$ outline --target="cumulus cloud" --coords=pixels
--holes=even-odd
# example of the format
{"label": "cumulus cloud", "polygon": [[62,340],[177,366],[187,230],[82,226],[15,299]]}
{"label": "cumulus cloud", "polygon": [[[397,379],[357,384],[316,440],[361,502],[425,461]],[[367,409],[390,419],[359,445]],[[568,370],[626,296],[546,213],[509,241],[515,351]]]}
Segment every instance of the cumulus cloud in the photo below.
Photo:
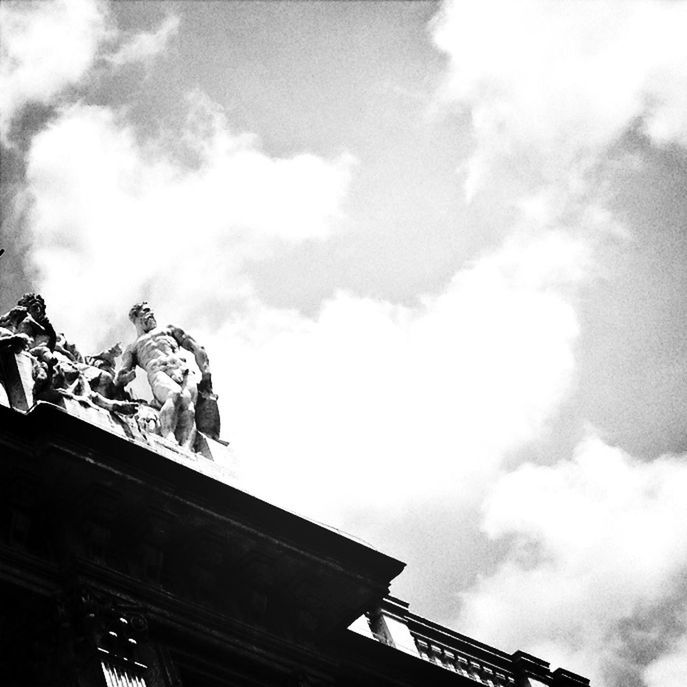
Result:
{"label": "cumulus cloud", "polygon": [[[608,0],[594,3],[539,1],[446,2],[431,26],[434,43],[449,57],[440,102],[463,110],[470,115],[475,148],[463,166],[467,199],[479,192],[512,205],[538,238],[553,229],[578,242],[582,280],[598,274],[608,275],[599,242],[632,235],[608,209],[616,159],[623,159],[628,131],[640,131],[650,146],[687,145],[687,42],[687,3]],[[687,540],[680,527],[686,513],[682,497],[687,479],[684,457],[667,456],[645,464],[593,436],[578,447],[572,460],[547,467],[524,466],[502,477],[490,495],[485,508],[484,527],[487,536],[507,542],[509,551],[495,573],[479,579],[462,597],[464,604],[458,628],[508,649],[522,648],[595,679],[599,685],[675,685],[684,657]]]}
{"label": "cumulus cloud", "polygon": [[117,29],[107,4],[98,0],[52,0],[43,2],[3,2],[0,8],[0,140],[7,145],[12,123],[28,104],[53,105],[68,88],[80,86],[94,74],[93,68],[102,57],[111,67],[149,60],[162,52],[178,30],[179,20],[175,15],[168,16],[155,31],[125,35]]}
{"label": "cumulus cloud", "polygon": [[466,167],[468,196],[485,186],[494,171],[514,160],[517,168],[509,170],[526,183],[570,183],[571,178],[586,173],[599,162],[598,156],[631,126],[639,122],[646,135],[657,144],[676,143],[687,145],[687,42],[683,39],[687,30],[687,5],[683,2],[604,0],[592,3],[543,0],[470,2],[458,0],[446,3],[433,26],[434,43],[448,56],[449,62],[442,97],[467,109],[471,115],[476,148]]}
{"label": "cumulus cloud", "polygon": [[[647,673],[650,684],[659,684],[657,675],[668,676],[684,658],[679,640],[675,654],[659,658],[667,637],[685,630],[677,611],[685,612],[684,593],[687,580],[687,534],[683,526],[687,511],[684,496],[687,489],[687,464],[684,456],[666,456],[645,464],[592,435],[578,446],[572,459],[552,466],[524,465],[497,481],[485,504],[484,530],[490,538],[508,538],[511,542],[510,553],[494,574],[482,578],[472,590],[465,592],[461,628],[510,649],[523,648],[595,679],[598,685],[637,682],[646,664],[655,661]],[[665,687],[678,682],[659,682]]]}
{"label": "cumulus cloud", "polygon": [[[33,139],[27,158],[27,186],[33,200],[29,215],[33,265],[37,269],[41,287],[64,328],[77,331],[85,316],[117,321],[123,303],[147,296],[155,300],[188,304],[186,309],[193,320],[199,318],[197,303],[203,302],[205,311],[220,308],[250,287],[240,272],[244,261],[266,256],[278,243],[321,239],[334,230],[341,213],[341,202],[347,187],[352,159],[346,155],[330,161],[305,153],[281,160],[263,153],[253,137],[233,134],[214,118],[194,149],[194,166],[182,163],[157,142],[141,143],[127,121],[107,108],[78,105],[64,109],[59,117]],[[84,295],[84,284],[93,288],[93,298]],[[77,300],[82,305],[78,312],[72,307]],[[86,338],[89,345],[96,344],[93,337]]]}
{"label": "cumulus cloud", "polygon": [[88,0],[57,0],[53,2],[7,2],[0,5],[0,136],[6,141],[12,121],[27,103],[49,104],[67,87],[79,83],[93,66],[99,45],[109,36],[107,11],[102,4]]}
{"label": "cumulus cloud", "polygon": [[[458,502],[463,509],[478,504],[485,485],[511,451],[538,436],[571,385],[577,320],[568,300],[556,289],[556,280],[580,257],[564,236],[516,250],[512,245],[458,273],[444,293],[426,298],[420,307],[408,308],[343,292],[326,301],[313,320],[294,313],[257,308],[246,317],[234,318],[217,334],[225,357],[219,361],[229,388],[224,401],[233,443],[244,460],[244,479],[270,498],[332,521],[357,509],[383,509],[387,515],[440,498]],[[538,272],[530,269],[528,249],[537,254]]]}

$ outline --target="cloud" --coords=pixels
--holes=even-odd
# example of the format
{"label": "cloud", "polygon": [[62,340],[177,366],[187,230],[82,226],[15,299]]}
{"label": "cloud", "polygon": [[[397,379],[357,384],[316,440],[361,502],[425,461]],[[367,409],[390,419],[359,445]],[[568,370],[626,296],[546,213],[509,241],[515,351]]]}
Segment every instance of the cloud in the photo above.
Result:
{"label": "cloud", "polygon": [[244,481],[270,499],[329,521],[342,522],[343,516],[367,509],[393,516],[436,499],[452,502],[459,510],[479,504],[485,485],[512,451],[539,436],[571,386],[577,323],[574,311],[556,284],[580,257],[565,236],[557,236],[535,245],[509,246],[457,273],[444,293],[427,297],[419,307],[403,307],[342,292],[324,302],[316,318],[258,306],[226,323],[216,336],[217,363],[228,386],[223,398],[228,434],[243,462]]}
{"label": "cloud", "polygon": [[671,651],[661,656],[655,661],[650,664],[645,671],[644,677],[647,687],[682,687],[687,673],[687,633],[675,645]]}
{"label": "cloud", "polygon": [[[550,230],[573,241],[580,253],[570,266],[581,271],[572,281],[573,288],[586,287],[597,275],[612,278],[618,238],[632,238],[632,225],[626,226],[610,211],[621,167],[630,160],[641,169],[642,152],[629,151],[627,133],[641,133],[645,147],[687,146],[687,43],[687,4],[676,2],[624,2],[617,0],[588,3],[535,0],[445,3],[432,24],[432,38],[449,59],[439,98],[443,106],[463,109],[471,117],[474,149],[462,165],[468,201],[477,194],[514,209],[520,218],[516,231],[538,246]],[[462,594],[463,610],[455,625],[462,631],[509,650],[524,649],[593,678],[598,685],[671,685],[668,675],[678,675],[687,628],[687,542],[680,525],[686,515],[682,497],[687,480],[684,457],[666,456],[646,464],[592,436],[578,447],[573,458],[547,467],[526,465],[500,477],[485,505],[484,531],[508,551],[499,565]]]}
{"label": "cloud", "polygon": [[28,103],[50,104],[66,88],[82,81],[94,63],[99,45],[109,36],[108,16],[106,8],[102,4],[88,0],[57,0],[53,2],[29,2],[3,3],[0,8],[0,136],[6,141],[13,120]]}
{"label": "cloud", "polygon": [[681,639],[675,655],[660,657],[670,636],[686,632],[681,619],[687,609],[684,601],[687,582],[687,534],[683,526],[686,516],[687,464],[684,456],[665,456],[649,463],[641,463],[621,450],[610,446],[592,434],[578,446],[572,459],[552,466],[524,465],[497,481],[486,502],[483,527],[490,539],[506,538],[511,542],[509,554],[492,575],[481,578],[474,588],[463,594],[464,605],[460,625],[466,631],[511,651],[519,647],[593,678],[598,685],[637,683],[645,665],[655,661],[647,673],[651,681],[668,674],[680,660]]}
{"label": "cloud", "polygon": [[[27,187],[32,199],[29,217],[33,267],[37,270],[39,284],[65,331],[79,331],[84,319],[120,321],[123,305],[145,296],[158,301],[187,304],[185,312],[177,312],[177,318],[187,313],[193,321],[221,308],[251,288],[241,270],[246,261],[269,255],[279,244],[322,239],[337,229],[353,159],[346,155],[330,161],[305,153],[281,160],[263,153],[255,137],[232,134],[216,111],[199,132],[186,128],[184,149],[193,159],[193,164],[180,161],[163,141],[141,142],[126,119],[105,107],[77,105],[63,109],[59,116],[33,139],[27,157]],[[201,101],[192,111],[196,124],[203,118],[207,103]],[[83,336],[84,345],[95,346],[99,334],[95,332]],[[84,293],[84,284],[94,289],[90,294]]]}
{"label": "cloud", "polygon": [[155,31],[125,35],[116,27],[108,5],[98,0],[52,0],[43,2],[5,2],[0,7],[0,141],[8,146],[11,125],[28,104],[53,105],[67,89],[84,85],[95,73],[94,68],[102,58],[114,69],[130,63],[147,61],[161,53],[178,30],[179,20],[175,15],[168,16]]}
{"label": "cloud", "polygon": [[469,197],[493,180],[493,173],[516,160],[517,167],[509,172],[524,184],[565,183],[592,170],[604,153],[630,127],[639,122],[643,131],[655,144],[687,144],[687,43],[683,40],[687,26],[687,5],[683,2],[604,0],[595,3],[546,0],[468,2],[455,0],[444,5],[433,26],[434,43],[450,60],[441,97],[470,111],[476,148],[466,166],[466,190]]}
{"label": "cloud", "polygon": [[144,62],[164,51],[171,39],[177,34],[180,22],[178,17],[174,15],[169,15],[154,32],[141,32],[133,35],[112,54],[105,57],[108,62],[119,66],[139,62]]}

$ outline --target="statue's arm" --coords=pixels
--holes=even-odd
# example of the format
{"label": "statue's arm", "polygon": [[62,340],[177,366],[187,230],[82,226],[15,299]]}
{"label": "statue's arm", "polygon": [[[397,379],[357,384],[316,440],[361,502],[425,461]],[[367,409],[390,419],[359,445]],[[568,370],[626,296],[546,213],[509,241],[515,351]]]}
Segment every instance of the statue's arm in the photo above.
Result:
{"label": "statue's arm", "polygon": [[193,353],[196,362],[201,373],[203,382],[210,383],[210,371],[209,360],[205,348],[196,342],[195,339],[181,329],[170,325],[169,330],[172,335],[181,347]]}
{"label": "statue's arm", "polygon": [[128,346],[122,355],[121,366],[116,375],[114,382],[115,386],[119,386],[123,387],[130,383],[135,377],[136,371],[135,373],[136,361],[135,350],[133,346]]}
{"label": "statue's arm", "polygon": [[113,400],[105,397],[98,392],[93,391],[88,394],[88,398],[97,406],[109,411],[119,412],[120,413],[130,415],[134,414],[138,408],[137,402]]}
{"label": "statue's arm", "polygon": [[24,318],[28,312],[26,308],[22,306],[15,306],[9,311],[0,317],[0,326],[12,328],[14,330],[20,320]]}

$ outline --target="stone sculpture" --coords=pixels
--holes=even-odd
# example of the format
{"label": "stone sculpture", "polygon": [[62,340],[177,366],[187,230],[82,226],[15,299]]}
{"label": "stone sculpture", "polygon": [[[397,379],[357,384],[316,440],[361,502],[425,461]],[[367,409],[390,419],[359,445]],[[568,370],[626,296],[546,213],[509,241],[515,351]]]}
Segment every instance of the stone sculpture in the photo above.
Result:
{"label": "stone sculpture", "polygon": [[106,398],[123,401],[131,401],[130,397],[121,385],[115,384],[116,373],[115,368],[115,361],[122,353],[121,345],[118,343],[94,355],[85,357],[84,375],[92,391],[98,393]]}
{"label": "stone sculpture", "polygon": [[44,299],[39,295],[31,293],[24,295],[15,307],[0,318],[0,351],[16,355],[20,353],[29,360],[32,372],[33,386],[24,390],[24,396],[31,399],[58,402],[60,398],[67,397],[95,405],[110,411],[128,414],[136,412],[137,406],[114,383],[114,357],[122,351],[115,346],[85,361],[75,345],[67,340],[64,334],[57,335],[47,316]]}
{"label": "stone sculpture", "polygon": [[[133,305],[128,316],[136,328],[137,340],[125,349],[122,359],[122,365],[115,379],[115,384],[124,386],[134,379],[136,365],[140,366],[146,373],[154,398],[160,406],[159,419],[161,436],[188,449],[192,449],[196,438],[196,405],[200,389],[206,406],[216,400],[211,388],[211,377],[208,358],[204,348],[182,329],[170,325],[159,328],[153,311],[146,301]],[[197,384],[186,362],[180,354],[180,348],[184,348],[193,354],[201,374],[201,382]],[[219,417],[216,413],[216,422],[212,429],[217,435],[219,431]],[[203,419],[212,413],[205,412]]]}
{"label": "stone sculpture", "polygon": [[44,299],[40,295],[29,293],[21,297],[16,306],[0,318],[0,327],[3,331],[0,335],[3,339],[22,334],[26,341],[26,347],[30,349],[44,344],[50,350],[54,349],[57,338],[54,328],[47,317]]}
{"label": "stone sculpture", "polygon": [[[16,306],[0,317],[0,352],[19,354],[23,351],[29,351],[28,359],[31,366],[31,375],[34,381],[34,387],[38,389],[44,388],[48,385],[51,372],[50,365],[50,359],[57,340],[55,331],[46,314],[45,302],[41,296],[33,293],[28,293],[20,298]],[[32,398],[33,388],[28,393],[28,398]]]}
{"label": "stone sculpture", "polygon": [[[207,454],[209,450],[207,438],[219,440],[220,422],[216,396],[213,391],[208,359],[203,347],[177,326],[158,327],[153,311],[147,303],[139,303],[131,309],[130,318],[136,327],[138,338],[123,354],[121,370],[115,372],[115,361],[122,353],[121,345],[116,344],[92,356],[85,356],[61,333],[57,335],[47,316],[44,299],[37,294],[25,294],[14,308],[0,318],[0,404],[27,410],[38,400],[55,403],[72,412],[88,414],[95,408],[112,414],[107,421],[125,429],[129,436],[157,434],[185,448]],[[155,400],[152,404],[142,400],[134,400],[125,388],[134,378],[137,364],[146,371]],[[180,352],[181,347],[193,353],[202,376],[198,384]]]}

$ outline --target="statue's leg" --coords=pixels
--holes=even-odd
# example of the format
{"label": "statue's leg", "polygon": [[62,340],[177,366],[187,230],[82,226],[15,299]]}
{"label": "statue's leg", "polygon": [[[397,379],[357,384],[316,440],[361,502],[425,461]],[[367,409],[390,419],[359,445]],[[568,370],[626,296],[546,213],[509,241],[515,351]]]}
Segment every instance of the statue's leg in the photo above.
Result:
{"label": "statue's leg", "polygon": [[159,414],[161,435],[165,438],[174,441],[181,395],[181,387],[175,382],[164,372],[158,371],[149,376],[149,380],[154,396],[162,405]]}
{"label": "statue's leg", "polygon": [[195,421],[195,405],[191,402],[187,402],[185,406],[180,410],[176,433],[176,437],[180,445],[188,449],[192,449],[195,441],[196,432]]}
{"label": "statue's leg", "polygon": [[196,435],[195,416],[195,401],[197,394],[196,383],[187,375],[181,390],[181,395],[179,403],[179,408],[178,421],[176,431],[176,436],[180,445],[190,450],[192,449],[194,444]]}

